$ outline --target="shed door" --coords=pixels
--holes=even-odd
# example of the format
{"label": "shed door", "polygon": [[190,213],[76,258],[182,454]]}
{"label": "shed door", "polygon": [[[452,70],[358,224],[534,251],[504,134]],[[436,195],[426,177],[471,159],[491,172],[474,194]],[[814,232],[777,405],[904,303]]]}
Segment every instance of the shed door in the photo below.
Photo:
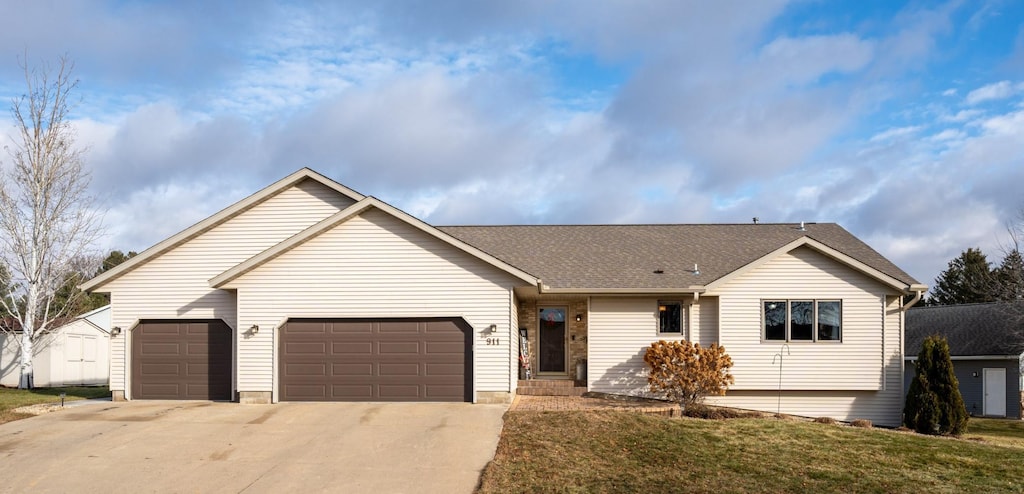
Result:
{"label": "shed door", "polygon": [[282,329],[280,335],[279,358],[280,400],[289,401],[471,401],[471,343],[472,329],[462,318],[395,319],[292,319]]}
{"label": "shed door", "polygon": [[207,400],[231,400],[232,342],[232,329],[220,320],[162,320],[142,322],[132,330],[132,399]]}
{"label": "shed door", "polygon": [[983,368],[983,375],[984,399],[984,406],[983,415],[988,416],[1006,417],[1006,370],[1003,368]]}
{"label": "shed door", "polygon": [[65,341],[65,362],[63,382],[66,385],[96,384],[98,371],[97,352],[98,344],[97,337],[93,335],[73,334],[67,334]]}
{"label": "shed door", "polygon": [[82,383],[83,369],[83,356],[84,352],[83,343],[83,335],[71,334],[67,334],[65,341],[65,364],[63,382],[66,385],[76,385]]}

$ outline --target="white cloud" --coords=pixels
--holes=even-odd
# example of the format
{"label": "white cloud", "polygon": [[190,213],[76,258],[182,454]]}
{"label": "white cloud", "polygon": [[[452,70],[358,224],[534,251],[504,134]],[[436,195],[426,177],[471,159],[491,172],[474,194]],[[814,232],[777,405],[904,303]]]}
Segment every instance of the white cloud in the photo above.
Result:
{"label": "white cloud", "polygon": [[908,127],[903,127],[888,129],[869,138],[869,142],[889,141],[889,140],[902,138],[916,133],[921,130],[922,126],[906,126]]}
{"label": "white cloud", "polygon": [[1008,98],[1020,90],[1019,86],[1015,86],[1009,81],[1004,80],[1002,81],[986,85],[971,91],[966,95],[965,102],[969,105],[974,105],[988,101]]}

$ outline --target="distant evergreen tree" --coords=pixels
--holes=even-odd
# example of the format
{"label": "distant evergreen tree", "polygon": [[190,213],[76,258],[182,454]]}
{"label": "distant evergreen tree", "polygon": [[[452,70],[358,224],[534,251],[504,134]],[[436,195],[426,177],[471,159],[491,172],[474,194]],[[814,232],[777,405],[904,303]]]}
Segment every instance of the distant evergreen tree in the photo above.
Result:
{"label": "distant evergreen tree", "polygon": [[929,305],[947,305],[990,302],[997,300],[992,294],[993,276],[990,266],[985,256],[980,249],[970,248],[948,263],[948,268],[937,277],[929,299]]}
{"label": "distant evergreen tree", "polygon": [[922,434],[958,436],[965,432],[968,420],[968,414],[959,390],[959,385],[954,373],[948,343],[943,336],[929,336],[924,341],[915,366],[915,374],[905,401],[904,416],[904,425]]}
{"label": "distant evergreen tree", "polygon": [[1003,301],[1017,301],[1024,300],[1024,259],[1019,250],[1015,249],[1009,252],[1004,258],[1001,264],[993,272],[992,276],[993,280],[991,294],[996,300]]}
{"label": "distant evergreen tree", "polygon": [[[80,284],[92,277],[97,276],[137,255],[137,252],[131,251],[126,254],[118,250],[114,250],[100,263],[98,268],[91,275],[79,273],[70,274],[65,282],[57,291],[54,297],[54,304],[59,307],[69,306],[65,313],[71,316],[76,316],[110,304],[109,295],[100,293],[84,294],[77,288]],[[95,257],[90,264],[95,265]]]}

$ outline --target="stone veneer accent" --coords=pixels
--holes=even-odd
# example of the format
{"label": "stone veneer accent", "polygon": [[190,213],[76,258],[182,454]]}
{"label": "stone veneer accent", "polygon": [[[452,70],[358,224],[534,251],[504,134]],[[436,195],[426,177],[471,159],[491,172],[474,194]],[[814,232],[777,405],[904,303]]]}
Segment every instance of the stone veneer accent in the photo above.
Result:
{"label": "stone veneer accent", "polygon": [[[519,305],[519,323],[521,328],[527,328],[531,354],[531,367],[534,371],[533,378],[538,378],[539,359],[537,350],[539,346],[538,306],[543,307],[566,307],[566,313],[568,333],[567,350],[569,355],[567,371],[570,379],[577,380],[576,369],[576,364],[587,357],[588,344],[587,340],[588,308],[586,299],[577,300],[549,301],[521,301]],[[576,314],[581,314],[583,317],[581,321],[576,321]]]}

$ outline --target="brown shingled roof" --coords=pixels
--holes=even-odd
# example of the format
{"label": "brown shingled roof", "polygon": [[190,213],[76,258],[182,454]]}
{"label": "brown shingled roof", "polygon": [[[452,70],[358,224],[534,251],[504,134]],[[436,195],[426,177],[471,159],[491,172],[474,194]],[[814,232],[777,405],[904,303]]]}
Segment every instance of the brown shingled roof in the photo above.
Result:
{"label": "brown shingled roof", "polygon": [[[918,283],[912,277],[840,226],[833,223],[807,223],[805,232],[794,224],[763,224],[578,225],[470,226],[446,226],[437,228],[507,263],[542,279],[545,285],[556,288],[629,289],[669,289],[708,284],[802,237],[806,236],[908,285]],[[692,274],[694,264],[698,264],[700,275]]]}

